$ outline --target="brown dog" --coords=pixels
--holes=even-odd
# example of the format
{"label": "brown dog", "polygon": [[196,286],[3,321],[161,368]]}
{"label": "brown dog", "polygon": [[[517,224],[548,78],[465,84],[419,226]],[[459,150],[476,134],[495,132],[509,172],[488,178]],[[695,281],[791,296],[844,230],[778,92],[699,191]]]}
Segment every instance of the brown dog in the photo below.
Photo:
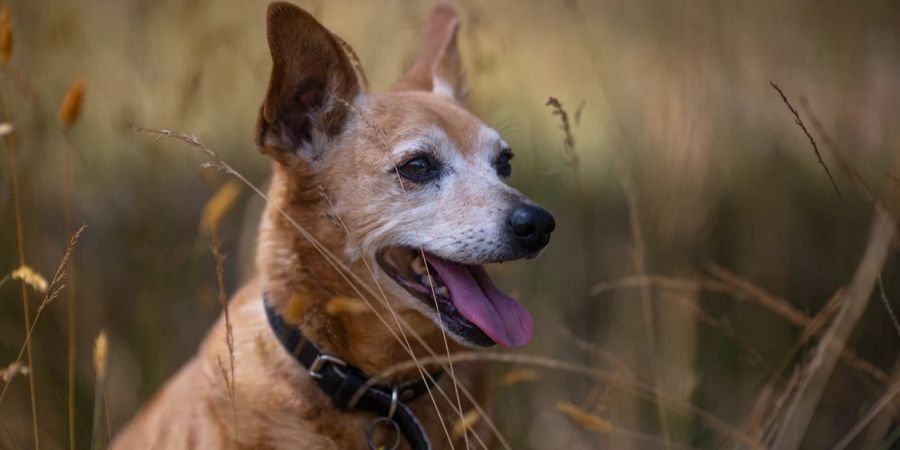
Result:
{"label": "brown dog", "polygon": [[[367,431],[378,416],[391,416],[372,429],[376,440],[399,439],[405,448],[448,448],[448,435],[438,418],[444,416],[448,429],[459,416],[451,376],[444,370],[436,385],[418,380],[441,371],[435,366],[403,370],[369,390],[360,383],[392,366],[420,357],[443,355],[467,347],[493,345],[521,347],[531,339],[533,326],[529,313],[495,287],[481,264],[535,256],[547,243],[554,226],[553,217],[506,184],[512,153],[499,134],[464,109],[460,102],[463,78],[456,42],[457,16],[448,5],[436,6],[426,25],[419,55],[409,73],[387,93],[366,93],[365,79],[351,49],[306,12],[288,3],[273,3],[268,9],[268,40],[273,61],[269,90],[260,111],[256,139],[260,150],[272,158],[273,179],[259,233],[256,278],[238,292],[230,304],[235,365],[232,383],[226,325],[221,318],[197,353],[116,438],[113,449],[252,448],[366,448]],[[463,394],[462,411],[471,410],[470,398],[483,404],[486,394],[482,369],[457,363],[454,372]],[[468,440],[487,442],[488,433],[469,434]],[[390,432],[394,422],[402,433]]]}

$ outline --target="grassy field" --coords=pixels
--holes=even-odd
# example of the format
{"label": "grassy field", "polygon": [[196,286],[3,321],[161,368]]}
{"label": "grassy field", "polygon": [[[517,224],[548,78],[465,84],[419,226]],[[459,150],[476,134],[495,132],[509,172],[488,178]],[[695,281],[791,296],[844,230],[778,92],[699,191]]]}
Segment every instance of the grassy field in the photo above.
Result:
{"label": "grassy field", "polygon": [[[517,154],[511,183],[550,210],[559,224],[550,247],[539,260],[498,267],[497,282],[524,302],[536,319],[536,339],[511,362],[494,362],[494,418],[512,448],[753,448],[892,448],[900,441],[900,328],[893,312],[900,307],[900,259],[896,235],[900,200],[900,10],[894,2],[718,2],[457,0],[463,19],[460,41],[470,83],[469,108],[501,131]],[[177,129],[198,136],[255,184],[265,186],[270,166],[253,145],[253,129],[270,68],[264,28],[265,0],[14,0],[6,4],[11,47],[0,32],[0,124],[0,148],[0,361],[0,449],[37,448],[49,449],[101,447],[189,356],[220,312],[208,224],[216,222],[225,258],[225,285],[229,294],[251,275],[255,228],[262,205],[247,188],[202,165],[203,159],[183,144],[138,133],[131,126]],[[387,88],[412,62],[427,1],[298,1],[356,49],[374,91]],[[22,262],[51,282],[73,231],[86,225],[70,257],[65,288],[52,300],[23,283]],[[547,101],[557,98],[568,115],[566,128]],[[22,353],[26,327],[33,323],[29,350]],[[82,80],[83,97],[71,98],[75,81]],[[105,334],[101,361],[95,361],[100,332]]]}

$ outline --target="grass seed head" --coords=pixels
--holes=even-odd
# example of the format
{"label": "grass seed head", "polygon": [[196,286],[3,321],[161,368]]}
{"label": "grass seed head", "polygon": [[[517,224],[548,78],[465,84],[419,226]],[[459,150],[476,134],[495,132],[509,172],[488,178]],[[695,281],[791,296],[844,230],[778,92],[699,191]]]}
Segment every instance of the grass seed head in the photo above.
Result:
{"label": "grass seed head", "polygon": [[0,65],[5,66],[11,60],[13,48],[13,35],[9,8],[3,7],[0,10]]}
{"label": "grass seed head", "polygon": [[362,313],[368,310],[367,306],[362,302],[360,300],[346,297],[342,297],[335,297],[328,301],[326,305],[326,312],[331,315],[352,314],[357,314]]}
{"label": "grass seed head", "polygon": [[477,410],[471,409],[462,416],[454,425],[451,433],[454,438],[461,438],[465,432],[472,429],[480,420],[480,416]]}
{"label": "grass seed head", "polygon": [[22,375],[28,375],[29,371],[28,366],[16,361],[12,363],[4,369],[0,369],[0,381],[7,382],[11,381],[15,376]]}
{"label": "grass seed head", "polygon": [[578,425],[588,430],[605,434],[613,431],[613,424],[607,420],[590,413],[568,402],[558,402],[556,405],[557,410],[561,412]]}
{"label": "grass seed head", "polygon": [[93,352],[93,361],[95,373],[98,379],[105,379],[106,374],[107,362],[108,340],[104,329],[100,333],[95,340]]}
{"label": "grass seed head", "polygon": [[540,377],[537,371],[530,369],[517,369],[506,372],[501,378],[501,383],[505,386],[510,386],[524,382],[537,380]]}
{"label": "grass seed head", "polygon": [[234,204],[240,192],[240,185],[236,180],[228,179],[209,200],[204,207],[201,218],[200,228],[202,232],[211,233],[218,225],[222,218],[231,208]]}
{"label": "grass seed head", "polygon": [[79,79],[72,84],[66,93],[62,102],[59,108],[58,115],[59,119],[64,126],[68,128],[72,127],[76,122],[80,115],[83,99],[86,89],[86,83]]}
{"label": "grass seed head", "polygon": [[14,280],[19,280],[33,288],[36,291],[42,294],[46,293],[49,285],[46,279],[41,275],[28,266],[24,265],[12,272],[11,277]]}

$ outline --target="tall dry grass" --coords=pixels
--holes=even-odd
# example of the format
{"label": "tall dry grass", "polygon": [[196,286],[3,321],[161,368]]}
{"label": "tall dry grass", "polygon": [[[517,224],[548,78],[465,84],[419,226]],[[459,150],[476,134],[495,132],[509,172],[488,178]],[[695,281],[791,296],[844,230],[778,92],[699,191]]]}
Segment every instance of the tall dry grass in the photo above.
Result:
{"label": "tall dry grass", "polygon": [[[493,407],[462,411],[466,390],[430,393],[429,403],[449,406],[443,439],[474,438],[472,427],[492,427],[504,448],[856,448],[889,448],[897,443],[897,353],[900,348],[895,310],[900,296],[900,262],[882,218],[872,234],[873,209],[895,218],[900,214],[900,136],[890,119],[900,104],[897,9],[887,1],[852,5],[758,2],[749,4],[552,1],[463,2],[462,52],[469,69],[469,107],[500,129],[517,153],[512,183],[554,212],[560,226],[548,251],[539,260],[496,267],[495,278],[529,307],[537,321],[537,340],[523,353],[481,353],[457,357],[490,361],[494,369]],[[0,448],[85,448],[102,445],[190,354],[211,322],[228,308],[220,299],[246,279],[261,198],[238,191],[266,184],[268,166],[253,148],[252,129],[269,70],[263,30],[264,2],[38,2],[15,0],[0,15],[0,57],[7,159],[0,167],[0,237],[0,301],[0,333],[0,358],[5,393],[0,394]],[[374,91],[388,86],[412,59],[425,2],[389,5],[342,0],[301,2],[354,47]],[[51,273],[66,249],[61,240],[83,221],[91,226],[67,264],[67,304],[34,302],[34,290],[10,275],[27,264],[35,275]],[[127,122],[153,129],[171,127],[197,134],[230,171],[199,169],[196,157],[126,128]],[[334,313],[349,314],[384,300],[379,287],[348,277],[359,288],[359,302],[334,301]],[[92,365],[93,343],[77,336],[95,336],[106,329],[107,349],[101,384]],[[427,376],[426,366],[451,363],[440,348],[408,366]],[[417,340],[390,314],[380,319],[408,347]],[[76,102],[72,80],[79,76],[90,88],[88,103]],[[232,378],[239,356],[222,355],[223,377]],[[883,268],[869,263],[872,245],[885,252]],[[209,265],[211,232],[215,229],[219,256]],[[882,282],[870,296],[865,291],[879,272]],[[552,94],[560,109],[544,106]]]}

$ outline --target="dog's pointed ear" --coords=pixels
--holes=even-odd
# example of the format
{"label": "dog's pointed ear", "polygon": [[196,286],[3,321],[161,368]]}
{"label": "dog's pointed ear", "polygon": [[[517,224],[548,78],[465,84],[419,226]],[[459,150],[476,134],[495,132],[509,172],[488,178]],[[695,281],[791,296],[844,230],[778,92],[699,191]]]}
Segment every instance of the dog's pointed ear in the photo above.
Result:
{"label": "dog's pointed ear", "polygon": [[430,91],[451,97],[460,101],[464,95],[465,76],[463,72],[457,41],[457,34],[459,26],[459,19],[457,13],[449,4],[441,3],[433,8],[425,25],[418,55],[412,67],[402,80],[394,86],[394,90],[419,90]]}
{"label": "dog's pointed ear", "polygon": [[340,134],[352,112],[350,106],[364,89],[365,77],[350,58],[356,58],[349,46],[316,21],[310,14],[298,7],[284,2],[276,2],[269,5],[267,17],[267,37],[272,59],[272,68],[268,91],[260,111],[256,133],[256,142],[261,151],[280,161],[288,161],[297,156],[314,159],[329,140]]}

